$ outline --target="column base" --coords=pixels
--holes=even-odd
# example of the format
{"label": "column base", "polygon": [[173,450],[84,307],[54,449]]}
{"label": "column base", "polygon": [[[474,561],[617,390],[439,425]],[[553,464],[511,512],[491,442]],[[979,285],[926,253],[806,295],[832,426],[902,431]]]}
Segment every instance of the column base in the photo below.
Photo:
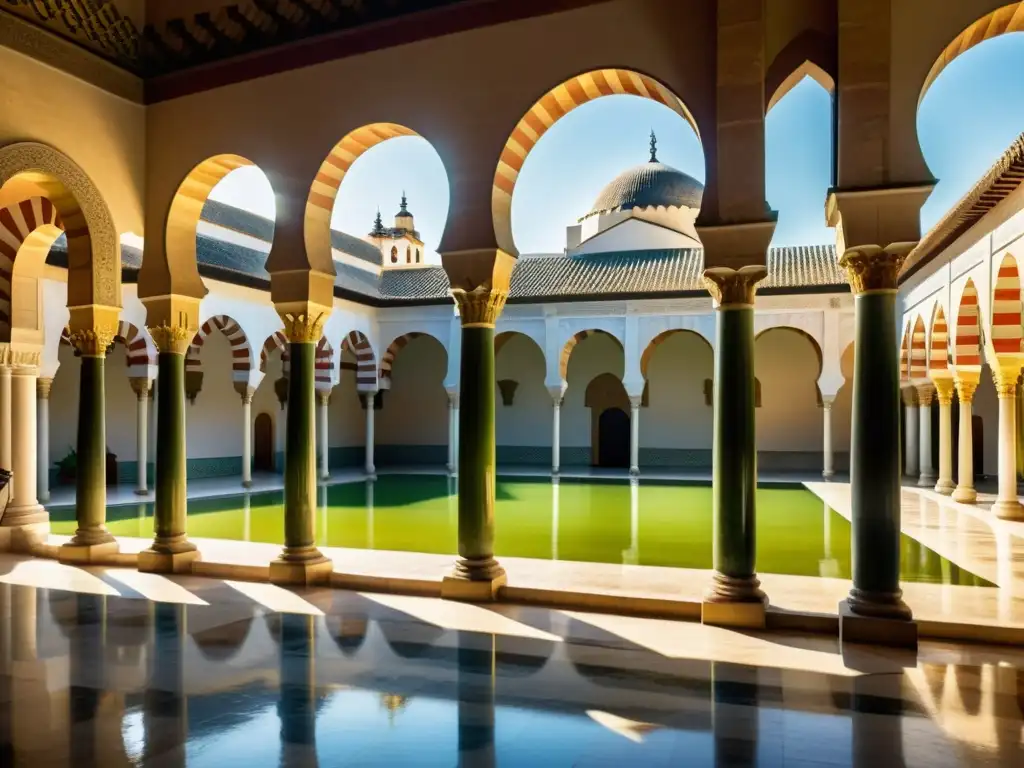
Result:
{"label": "column base", "polygon": [[11,505],[7,507],[0,522],[0,526],[5,527],[18,527],[50,522],[48,513],[42,505],[38,504],[28,506],[18,507]]}
{"label": "column base", "polygon": [[835,472],[831,470],[824,470],[822,473],[822,477],[825,479],[829,479],[833,477],[835,474]]}
{"label": "column base", "polygon": [[73,541],[63,544],[58,550],[58,561],[63,564],[80,565],[97,564],[110,561],[113,557],[119,553],[119,544],[114,540],[97,543],[80,543]]}
{"label": "column base", "polygon": [[629,476],[635,478],[639,477],[640,476],[640,472],[639,468],[637,468],[631,467],[629,471]]}
{"label": "column base", "polygon": [[905,615],[866,615],[855,612],[851,604],[852,598],[848,598],[839,603],[838,609],[839,617],[839,632],[840,648],[847,643],[858,644],[880,645],[899,648],[916,649],[918,644],[918,625],[912,620],[909,608],[899,601],[905,610]]}
{"label": "column base", "polygon": [[280,557],[270,563],[269,570],[269,578],[271,583],[281,586],[299,586],[322,585],[329,583],[333,567],[332,561],[321,553],[315,546],[291,549],[286,548]]}
{"label": "column base", "polygon": [[145,488],[138,488],[133,492],[138,496],[149,496],[149,490]]}
{"label": "column base", "polygon": [[445,599],[473,602],[493,602],[497,597],[499,590],[507,584],[507,574],[494,557],[482,560],[459,559],[452,574],[442,579],[441,596]]}
{"label": "column base", "polygon": [[938,479],[937,475],[931,474],[920,474],[917,484],[920,487],[933,487],[936,483]]}
{"label": "column base", "polygon": [[940,479],[934,487],[935,492],[945,495],[952,495],[957,486],[952,481]]}
{"label": "column base", "polygon": [[251,480],[244,480],[240,483],[242,487],[247,489],[253,487],[253,481]]}
{"label": "column base", "polygon": [[374,481],[378,480],[377,479],[377,474],[374,472],[367,472],[366,471],[364,480]]}
{"label": "column base", "polygon": [[952,494],[952,499],[955,501],[968,504],[975,504],[978,496],[975,488],[958,485]]}
{"label": "column base", "polygon": [[194,562],[201,560],[201,553],[192,546],[194,549],[174,552],[166,552],[149,549],[143,551],[138,554],[138,568],[139,572],[176,574],[191,573]]}
{"label": "column base", "polygon": [[760,588],[760,583],[756,576],[737,578],[716,572],[713,576],[713,583],[704,596],[701,606],[701,622],[713,626],[754,629],[763,629],[766,624],[767,597]]}
{"label": "column base", "polygon": [[995,515],[1001,519],[1020,521],[1024,520],[1024,506],[1017,499],[1011,500],[997,499],[992,506],[991,510]]}
{"label": "column base", "polygon": [[0,551],[7,551],[31,554],[47,541],[50,533],[50,524],[48,519],[43,522],[0,526]]}

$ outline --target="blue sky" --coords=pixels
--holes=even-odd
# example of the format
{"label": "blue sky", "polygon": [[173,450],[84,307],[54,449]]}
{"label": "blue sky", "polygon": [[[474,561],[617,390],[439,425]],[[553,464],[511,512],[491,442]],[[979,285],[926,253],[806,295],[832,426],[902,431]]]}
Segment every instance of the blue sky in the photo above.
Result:
{"label": "blue sky", "polygon": [[[653,129],[658,137],[658,159],[704,181],[704,160],[699,140],[683,119],[661,104],[631,96],[612,96],[593,101],[573,111],[549,130],[527,158],[513,197],[513,233],[520,252],[561,252],[565,243],[565,227],[587,212],[601,188],[621,171],[648,159],[648,133]],[[918,133],[925,159],[939,183],[922,211],[922,225],[926,231],[960,198],[1024,128],[1024,78],[1006,76],[1011,72],[1024,72],[1024,33],[1015,33],[982,43],[956,59],[931,86],[918,112]],[[835,237],[824,224],[823,204],[830,181],[831,96],[814,82],[806,78],[772,109],[766,120],[766,192],[769,204],[780,213],[774,244],[783,245],[833,242]],[[423,139],[408,137],[390,140],[368,151],[353,165],[342,185],[334,213],[333,226],[359,236],[370,231],[378,206],[386,223],[395,215],[403,189],[428,249],[436,249],[448,214],[449,189],[444,167],[434,149]],[[211,196],[272,217],[274,200],[268,182],[256,168],[233,172]]]}

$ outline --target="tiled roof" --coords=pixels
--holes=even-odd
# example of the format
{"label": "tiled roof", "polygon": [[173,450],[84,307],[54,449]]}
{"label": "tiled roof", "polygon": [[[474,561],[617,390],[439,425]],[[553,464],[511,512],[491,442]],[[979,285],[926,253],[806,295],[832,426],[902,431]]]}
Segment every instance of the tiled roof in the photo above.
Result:
{"label": "tiled roof", "polygon": [[979,180],[943,217],[929,232],[925,234],[907,258],[901,280],[908,277],[938,255],[968,230],[987,213],[1024,183],[1024,133],[1022,133],[1006,150],[993,166]]}

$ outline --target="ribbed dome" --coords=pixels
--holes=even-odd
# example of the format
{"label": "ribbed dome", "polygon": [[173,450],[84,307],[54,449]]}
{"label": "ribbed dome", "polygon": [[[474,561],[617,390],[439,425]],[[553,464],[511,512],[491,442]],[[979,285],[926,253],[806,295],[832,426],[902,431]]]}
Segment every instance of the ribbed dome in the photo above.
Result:
{"label": "ribbed dome", "polygon": [[604,187],[597,197],[587,217],[611,211],[655,206],[699,208],[703,192],[703,185],[687,174],[657,161],[651,161],[626,170]]}

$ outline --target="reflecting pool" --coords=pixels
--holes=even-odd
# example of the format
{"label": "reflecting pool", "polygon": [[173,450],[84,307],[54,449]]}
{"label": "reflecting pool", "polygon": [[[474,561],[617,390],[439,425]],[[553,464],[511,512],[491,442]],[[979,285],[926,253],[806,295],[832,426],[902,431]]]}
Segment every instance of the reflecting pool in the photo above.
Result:
{"label": "reflecting pool", "polygon": [[[707,569],[712,565],[712,501],[710,485],[641,483],[510,478],[497,481],[496,554],[502,556]],[[318,545],[445,554],[457,552],[457,503],[454,480],[442,476],[386,475],[373,482],[346,483],[319,489],[316,539]],[[757,492],[757,570],[768,573],[850,578],[850,523],[803,487],[760,487]],[[189,501],[188,535],[197,538],[214,538],[279,543],[284,539],[283,494],[279,491]],[[989,582],[959,567],[908,536],[902,536],[902,580],[993,587]],[[152,503],[109,508],[107,525],[114,535],[150,537],[153,532]],[[74,533],[73,509],[50,510],[54,534]]]}

